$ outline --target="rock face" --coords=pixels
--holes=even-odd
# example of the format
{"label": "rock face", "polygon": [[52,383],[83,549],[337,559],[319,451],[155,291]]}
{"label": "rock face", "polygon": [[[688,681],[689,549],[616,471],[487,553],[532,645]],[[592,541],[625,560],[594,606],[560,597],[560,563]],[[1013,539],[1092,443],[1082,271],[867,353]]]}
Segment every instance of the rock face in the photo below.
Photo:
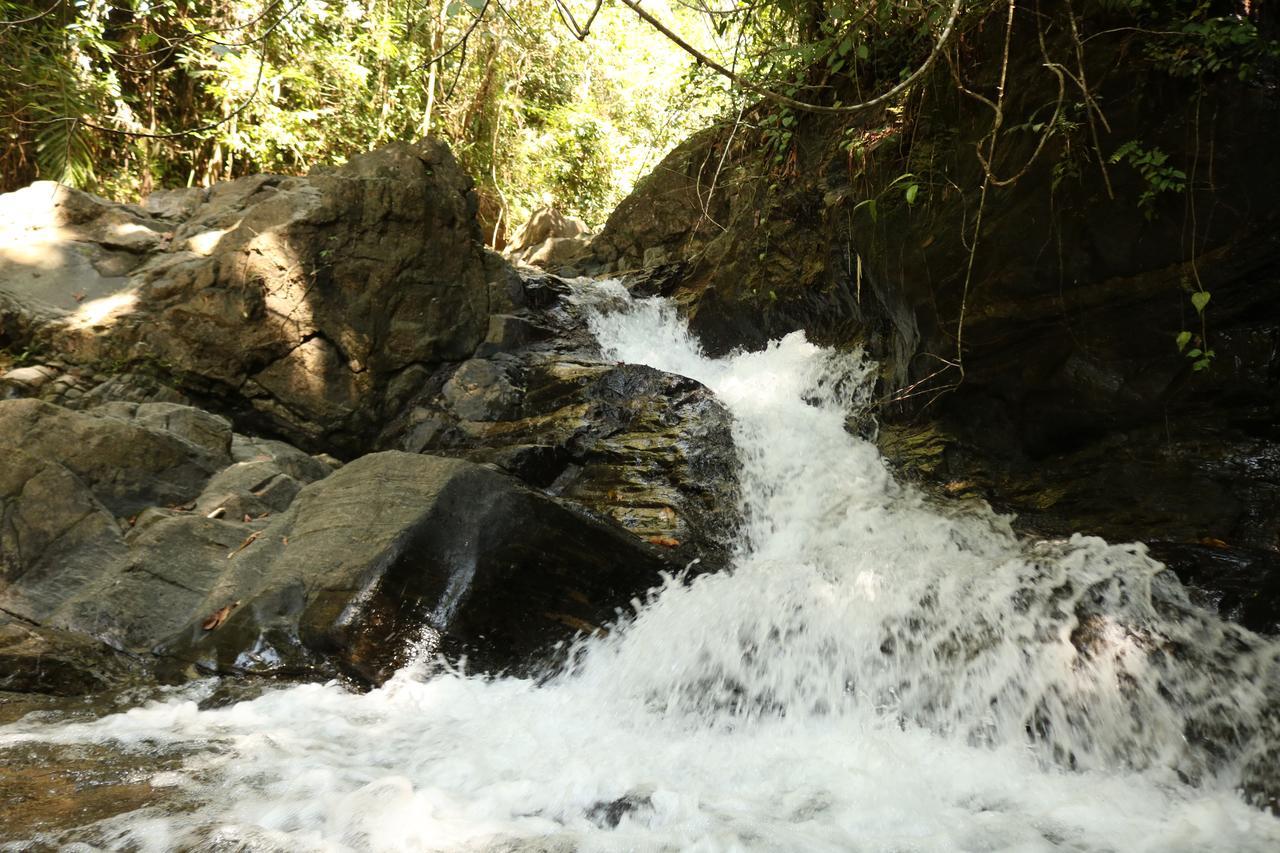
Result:
{"label": "rock face", "polygon": [[504,252],[505,256],[515,262],[555,272],[571,265],[588,254],[591,238],[588,228],[582,221],[568,216],[553,208],[541,208],[533,213],[528,221],[516,234]]}
{"label": "rock face", "polygon": [[[1280,162],[1268,153],[1280,132],[1280,111],[1269,70],[1250,85],[1228,74],[1206,79],[1203,90],[1145,58],[1142,36],[1095,9],[1077,20],[1088,43],[1083,72],[1106,109],[1095,146],[1083,117],[1075,134],[1057,132],[1034,161],[1037,133],[1008,129],[1055,100],[1057,80],[1045,65],[1032,15],[1016,23],[1003,130],[993,168],[998,182],[1030,167],[1014,184],[990,186],[970,276],[973,224],[984,176],[973,146],[991,130],[991,109],[958,92],[946,69],[905,123],[893,114],[869,114],[858,127],[812,115],[796,119],[793,167],[771,166],[764,142],[744,126],[708,129],[682,145],[619,207],[593,245],[596,270],[617,271],[648,263],[647,287],[674,296],[711,352],[752,345],[801,327],[825,344],[864,344],[882,363],[880,422],[883,445],[911,474],[956,494],[976,494],[1019,514],[1024,529],[1055,535],[1081,530],[1111,538],[1159,543],[1177,571],[1225,600],[1239,602],[1239,573],[1252,571],[1266,605],[1256,599],[1233,612],[1280,612],[1275,560],[1280,551],[1280,299],[1279,207]],[[1132,139],[1189,176],[1187,189],[1145,196],[1150,184],[1119,152]],[[965,85],[989,96],[995,89],[1002,28],[990,27],[969,46]],[[1046,50],[1075,68],[1069,21],[1048,17]],[[1174,341],[1183,329],[1193,332],[1186,349],[1213,349],[1209,369],[1196,370]],[[1202,325],[1189,295],[1199,287],[1212,294]],[[711,199],[703,164],[724,161]],[[1276,631],[1274,616],[1250,625]],[[908,201],[904,174],[917,189]]]}
{"label": "rock face", "polygon": [[[385,389],[406,367],[467,358],[486,333],[489,314],[509,309],[521,291],[506,265],[481,247],[471,183],[442,144],[428,142],[418,145],[396,144],[304,178],[256,176],[213,187],[157,194],[143,207],[114,204],[46,182],[0,198],[0,343],[52,351],[73,365],[138,369],[164,378],[167,385],[310,447],[356,451],[382,417]],[[40,384],[36,376],[9,376],[7,384]]]}
{"label": "rock face", "polygon": [[[333,666],[376,683],[389,676],[421,642],[423,651],[467,655],[472,668],[508,668],[536,660],[534,656],[578,630],[593,631],[614,617],[614,607],[660,582],[660,573],[677,567],[661,550],[545,496],[492,469],[464,461],[392,451],[365,456],[300,494],[289,511],[263,529],[261,538],[234,559],[166,652],[213,670],[276,674]],[[204,611],[239,601],[223,625],[204,631]],[[226,555],[218,552],[212,560],[227,566]]]}
{"label": "rock face", "polygon": [[705,387],[692,380],[641,366],[619,364],[602,359],[587,330],[585,301],[603,298],[584,283],[578,297],[564,281],[549,276],[527,280],[528,307],[511,316],[495,319],[493,338],[506,344],[479,349],[477,358],[439,370],[407,403],[403,414],[389,423],[378,443],[382,447],[453,456],[494,464],[547,493],[583,506],[648,541],[660,544],[685,565],[697,560],[697,570],[718,569],[727,565],[736,524],[738,463],[733,448],[730,415]]}
{"label": "rock face", "polygon": [[468,655],[474,666],[512,667],[579,630],[597,630],[623,604],[681,567],[668,552],[576,508],[524,487],[509,475],[466,461],[396,452],[368,455],[340,469],[283,444],[235,435],[226,421],[195,409],[167,404],[114,404],[78,413],[31,399],[0,402],[0,450],[8,460],[0,482],[0,607],[10,620],[0,628],[0,661],[5,662],[6,689],[91,690],[120,667],[110,649],[136,655],[158,654],[169,669],[195,664],[203,671],[295,675],[348,674],[375,683],[387,678],[421,640],[440,651]]}

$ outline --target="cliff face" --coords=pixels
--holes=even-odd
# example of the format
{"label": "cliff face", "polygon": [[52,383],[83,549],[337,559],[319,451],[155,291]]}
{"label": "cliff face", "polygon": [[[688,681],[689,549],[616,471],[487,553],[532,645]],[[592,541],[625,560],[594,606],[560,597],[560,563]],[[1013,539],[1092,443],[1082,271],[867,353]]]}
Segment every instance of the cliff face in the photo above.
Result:
{"label": "cliff face", "polygon": [[[1192,78],[1176,75],[1144,36],[1101,11],[1089,9],[1075,22],[1085,47],[1078,61],[1069,21],[1063,14],[1015,16],[1006,90],[989,181],[977,152],[989,150],[994,110],[964,91],[945,67],[904,110],[846,120],[797,115],[792,145],[776,152],[759,129],[764,111],[696,135],[675,151],[617,211],[593,246],[601,270],[646,268],[650,288],[676,296],[711,351],[753,345],[798,327],[828,344],[866,346],[882,363],[881,441],[908,469],[956,494],[975,494],[1020,514],[1027,528],[1052,535],[1076,530],[1150,542],[1190,579],[1236,587],[1228,607],[1262,613],[1253,598],[1280,546],[1280,451],[1276,426],[1280,385],[1280,242],[1276,235],[1280,162],[1271,152],[1280,133],[1280,101],[1271,72]],[[957,45],[963,87],[994,102],[1004,42],[1003,22],[993,20]],[[1191,296],[1210,293],[1202,321]],[[1198,370],[1193,350],[1214,352]]]}

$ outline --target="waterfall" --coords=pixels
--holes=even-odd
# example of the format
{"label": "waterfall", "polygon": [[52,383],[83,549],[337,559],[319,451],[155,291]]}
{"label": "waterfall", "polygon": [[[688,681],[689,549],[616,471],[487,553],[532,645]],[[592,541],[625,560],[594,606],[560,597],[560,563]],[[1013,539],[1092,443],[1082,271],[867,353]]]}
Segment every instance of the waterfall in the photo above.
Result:
{"label": "waterfall", "polygon": [[825,351],[795,332],[757,352],[706,358],[671,305],[658,299],[632,301],[617,283],[578,292],[605,356],[693,377],[711,388],[731,411],[741,469],[742,521],[731,571],[670,580],[603,636],[577,641],[564,670],[542,680],[481,677],[414,664],[377,691],[357,695],[335,684],[294,686],[226,707],[198,710],[199,684],[164,700],[90,722],[25,721],[0,729],[0,744],[99,744],[181,760],[151,781],[174,796],[93,827],[91,843],[101,848],[303,850],[858,851],[1273,851],[1280,848],[1280,820],[1245,803],[1252,774],[1275,773],[1280,740],[1280,646],[1200,610],[1143,547],[1084,536],[1037,542],[1018,539],[1008,520],[979,505],[944,506],[896,480],[875,446],[846,427],[868,407],[874,366],[859,353]]}

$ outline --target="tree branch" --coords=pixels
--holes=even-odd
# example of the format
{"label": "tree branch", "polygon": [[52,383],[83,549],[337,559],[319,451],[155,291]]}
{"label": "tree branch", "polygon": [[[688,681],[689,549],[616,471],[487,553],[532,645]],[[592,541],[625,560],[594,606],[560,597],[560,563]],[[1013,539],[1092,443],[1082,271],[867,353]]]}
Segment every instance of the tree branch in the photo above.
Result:
{"label": "tree branch", "polygon": [[950,38],[961,10],[962,0],[953,0],[948,20],[929,55],[913,73],[896,85],[879,96],[851,105],[831,106],[819,105],[797,100],[747,80],[698,50],[641,7],[640,0],[619,0],[643,20],[661,33],[700,63],[705,65],[744,89],[751,91],[767,99],[795,109],[824,114],[847,114],[872,108],[890,101],[913,85],[932,67]]}

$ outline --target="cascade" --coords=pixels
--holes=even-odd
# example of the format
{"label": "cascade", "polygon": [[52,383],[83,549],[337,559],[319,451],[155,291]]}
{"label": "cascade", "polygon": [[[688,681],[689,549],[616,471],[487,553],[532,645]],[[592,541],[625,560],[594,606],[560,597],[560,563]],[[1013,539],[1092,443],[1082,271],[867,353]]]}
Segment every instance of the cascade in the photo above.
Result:
{"label": "cascade", "polygon": [[28,719],[0,729],[0,748],[33,743],[102,745],[174,759],[150,781],[173,797],[94,826],[90,843],[108,849],[386,850],[1016,851],[1272,851],[1280,848],[1280,819],[1247,803],[1241,789],[1280,748],[1280,646],[1195,607],[1177,581],[1140,546],[1079,535],[1060,541],[1026,541],[985,505],[942,505],[896,480],[874,444],[847,428],[868,406],[874,365],[859,353],[826,351],[796,332],[758,351],[708,359],[671,305],[660,299],[632,300],[616,282],[580,287],[575,298],[590,309],[592,330],[606,356],[692,377],[711,388],[732,412],[743,499],[731,571],[670,579],[603,635],[577,640],[563,669],[540,679],[477,676],[421,659],[379,689],[359,695],[335,684],[290,686],[226,707],[199,709],[207,683],[189,686],[160,701],[85,723]]}

